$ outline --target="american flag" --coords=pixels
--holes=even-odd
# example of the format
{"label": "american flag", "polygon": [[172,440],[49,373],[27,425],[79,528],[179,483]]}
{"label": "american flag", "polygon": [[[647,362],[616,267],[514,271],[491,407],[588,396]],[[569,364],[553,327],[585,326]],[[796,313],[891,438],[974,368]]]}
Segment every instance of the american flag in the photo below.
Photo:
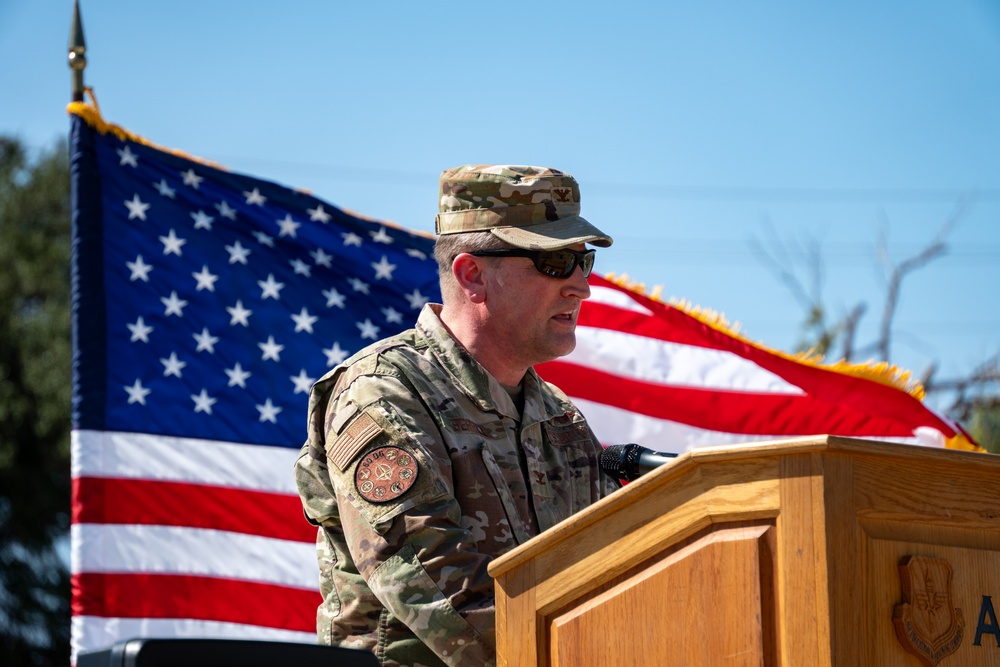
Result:
{"label": "american flag", "polygon": [[132,636],[214,636],[315,642],[315,608],[319,601],[314,549],[315,529],[304,520],[292,477],[292,464],[303,441],[309,387],[321,374],[370,342],[410,327],[424,303],[439,296],[431,237],[354,216],[305,193],[230,172],[152,146],[102,122],[88,107],[77,107],[86,117],[73,115],[72,156],[74,214],[74,388],[72,558],[74,650],[92,650]]}
{"label": "american flag", "polygon": [[[101,119],[90,105],[72,104],[72,136],[74,376],[72,550],[72,638],[74,655],[133,637],[215,637],[315,642],[315,610],[319,600],[313,528],[303,519],[291,467],[303,440],[308,387],[324,372],[370,342],[410,327],[424,302],[440,300],[430,237],[347,213],[306,193],[227,171],[151,144]],[[936,444],[965,442],[959,428],[931,412],[884,373],[851,373],[819,367],[755,345],[705,318],[595,276],[592,297],[582,310],[575,353],[539,370],[575,399],[604,443],[637,442],[662,451],[771,437],[830,433]]]}

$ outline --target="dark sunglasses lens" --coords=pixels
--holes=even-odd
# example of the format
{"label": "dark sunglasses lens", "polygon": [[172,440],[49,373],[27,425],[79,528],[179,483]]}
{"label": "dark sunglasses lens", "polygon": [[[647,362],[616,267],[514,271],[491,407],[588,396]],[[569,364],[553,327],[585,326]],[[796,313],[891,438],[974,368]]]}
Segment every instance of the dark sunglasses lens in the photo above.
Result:
{"label": "dark sunglasses lens", "polygon": [[565,251],[543,251],[538,254],[535,263],[537,269],[545,275],[557,278],[566,278],[570,276],[575,268],[576,264],[576,258],[572,253]]}
{"label": "dark sunglasses lens", "polygon": [[558,250],[539,253],[535,263],[538,270],[542,273],[552,277],[564,279],[571,276],[578,263],[581,265],[584,277],[589,277],[594,263],[595,251],[577,252],[569,250]]}

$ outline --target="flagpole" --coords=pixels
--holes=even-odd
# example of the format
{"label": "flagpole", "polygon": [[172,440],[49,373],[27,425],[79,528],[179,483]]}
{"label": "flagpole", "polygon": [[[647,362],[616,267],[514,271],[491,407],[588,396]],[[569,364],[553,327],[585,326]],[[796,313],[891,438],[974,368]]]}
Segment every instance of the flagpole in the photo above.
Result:
{"label": "flagpole", "polygon": [[68,64],[72,71],[72,101],[81,103],[84,99],[84,70],[87,64],[85,56],[86,48],[79,7],[79,0],[74,0],[74,8],[68,50]]}

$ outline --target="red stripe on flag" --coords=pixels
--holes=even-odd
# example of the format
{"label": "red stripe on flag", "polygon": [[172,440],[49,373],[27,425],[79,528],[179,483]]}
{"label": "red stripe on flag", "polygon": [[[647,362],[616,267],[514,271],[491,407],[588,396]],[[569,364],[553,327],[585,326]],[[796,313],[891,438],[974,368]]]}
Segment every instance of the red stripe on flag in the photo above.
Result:
{"label": "red stripe on flag", "polygon": [[301,542],[314,542],[317,530],[304,519],[300,498],[292,495],[187,483],[133,479],[84,477],[72,479],[72,523],[162,525],[213,529]]}
{"label": "red stripe on flag", "polygon": [[842,403],[831,403],[806,395],[747,393],[654,384],[626,378],[594,369],[554,360],[536,367],[539,375],[572,397],[612,406],[636,413],[710,430],[751,435],[777,436],[814,434],[912,436],[912,428],[892,418],[892,412],[883,417],[877,411],[857,411]]}
{"label": "red stripe on flag", "polygon": [[321,600],[317,591],[244,581],[194,576],[138,574],[81,573],[72,575],[72,615],[77,616],[136,618],[185,618],[253,625],[302,632],[315,632],[316,609]]}
{"label": "red stripe on flag", "polygon": [[[860,414],[885,415],[894,423],[907,425],[909,432],[905,435],[912,435],[912,430],[918,426],[926,426],[935,428],[947,437],[955,436],[956,430],[906,391],[877,381],[797,362],[753,347],[744,357],[805,391],[813,398]],[[894,433],[885,433],[881,435],[894,435]]]}

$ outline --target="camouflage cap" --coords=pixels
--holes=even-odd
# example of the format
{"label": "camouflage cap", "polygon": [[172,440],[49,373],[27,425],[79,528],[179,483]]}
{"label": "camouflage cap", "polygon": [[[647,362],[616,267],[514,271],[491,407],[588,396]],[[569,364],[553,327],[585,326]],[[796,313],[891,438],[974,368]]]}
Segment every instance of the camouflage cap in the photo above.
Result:
{"label": "camouflage cap", "polygon": [[510,165],[466,165],[443,171],[440,180],[440,212],[436,217],[436,232],[441,235],[487,230],[516,247],[527,249],[556,249],[582,243],[608,248],[613,242],[611,238],[580,216],[580,191],[578,183],[569,173],[542,167]]}

